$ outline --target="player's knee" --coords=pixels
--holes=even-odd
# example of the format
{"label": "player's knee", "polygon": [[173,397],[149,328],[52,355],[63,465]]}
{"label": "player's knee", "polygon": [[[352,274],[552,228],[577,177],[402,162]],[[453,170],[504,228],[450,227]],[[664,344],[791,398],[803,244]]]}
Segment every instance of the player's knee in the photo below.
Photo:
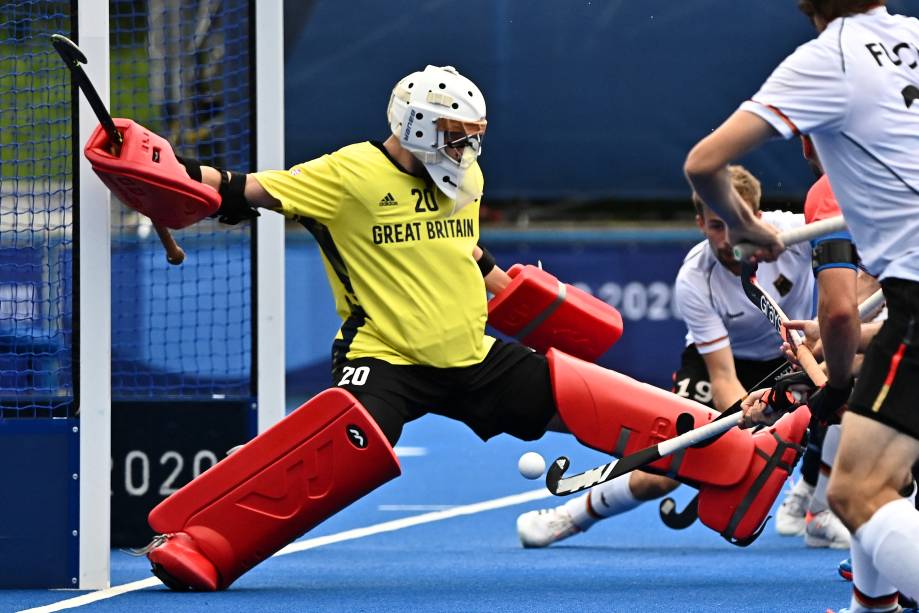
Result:
{"label": "player's knee", "polygon": [[855,501],[851,491],[847,489],[845,482],[841,483],[839,479],[831,479],[830,483],[827,488],[827,501],[830,508],[842,521],[848,525],[848,518],[854,517],[853,508]]}
{"label": "player's knee", "polygon": [[881,483],[876,480],[868,478],[860,478],[852,473],[838,471],[834,468],[827,490],[827,502],[831,509],[851,531],[855,530],[872,515],[874,502],[883,488]]}

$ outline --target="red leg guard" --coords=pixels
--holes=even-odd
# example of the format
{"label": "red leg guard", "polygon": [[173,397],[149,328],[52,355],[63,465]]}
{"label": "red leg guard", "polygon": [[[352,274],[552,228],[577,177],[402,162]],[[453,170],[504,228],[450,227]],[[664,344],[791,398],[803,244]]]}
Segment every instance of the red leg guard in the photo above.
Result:
{"label": "red leg guard", "polygon": [[[552,348],[547,354],[558,413],[568,428],[584,445],[620,457],[677,436],[676,421],[683,412],[692,415],[695,427],[711,422],[718,413],[700,404],[610,370],[578,359]],[[735,484],[745,477],[754,449],[751,433],[733,428],[711,444],[700,448],[693,448],[661,459],[648,467],[649,471],[686,481],[726,486]]]}
{"label": "red leg guard", "polygon": [[730,487],[701,486],[698,501],[698,518],[706,525],[718,532],[729,541],[745,547],[759,536],[774,502],[804,450],[803,444],[811,413],[805,405],[792,412],[784,416],[770,428],[759,431],[752,437],[757,449],[742,481]]}
{"label": "red leg guard", "polygon": [[214,591],[218,589],[218,573],[216,568],[198,549],[191,537],[184,533],[179,532],[172,535],[160,546],[150,552],[148,556],[153,566],[153,573],[172,589],[177,590],[183,590],[192,589],[202,591]]}
{"label": "red leg guard", "polygon": [[351,394],[337,387],[321,393],[158,505],[148,515],[152,529],[167,536],[167,541],[147,554],[154,567],[154,573],[173,589],[215,590],[227,588],[235,579],[325,519],[401,473],[399,462],[388,442],[372,418]]}

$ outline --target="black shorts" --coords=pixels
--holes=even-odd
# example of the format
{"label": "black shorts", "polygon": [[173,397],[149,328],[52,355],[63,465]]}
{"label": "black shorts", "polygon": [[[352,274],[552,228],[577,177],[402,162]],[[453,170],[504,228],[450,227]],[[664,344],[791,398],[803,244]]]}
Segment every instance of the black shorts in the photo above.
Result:
{"label": "black shorts", "polygon": [[[695,345],[687,346],[681,356],[681,363],[679,369],[673,373],[673,386],[671,391],[679,395],[714,408],[714,402],[711,384],[705,362]],[[758,360],[734,359],[735,370],[739,381],[744,388],[748,390],[780,366],[785,363],[784,358],[779,357],[769,360]],[[771,382],[763,385],[768,386]]]}
{"label": "black shorts", "polygon": [[919,329],[919,282],[896,279],[887,279],[881,282],[888,310],[888,317],[866,351],[864,362],[849,403],[849,410],[882,423],[919,440]]}
{"label": "black shorts", "polygon": [[333,370],[334,384],[352,393],[374,418],[392,445],[398,440],[404,424],[431,412],[466,423],[481,439],[486,440],[500,433],[506,433],[523,440],[535,440],[543,435],[556,409],[546,357],[519,344],[497,341],[482,362],[468,367],[446,368],[412,365],[393,365],[375,358],[361,358],[344,362]]}

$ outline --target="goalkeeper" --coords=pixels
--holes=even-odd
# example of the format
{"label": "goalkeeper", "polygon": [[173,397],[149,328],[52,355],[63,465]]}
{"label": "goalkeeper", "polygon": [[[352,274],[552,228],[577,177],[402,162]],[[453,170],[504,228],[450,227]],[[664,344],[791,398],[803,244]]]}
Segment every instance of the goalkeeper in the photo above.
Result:
{"label": "goalkeeper", "polygon": [[[242,174],[183,160],[189,176],[221,192],[220,221],[232,224],[254,218],[262,207],[296,220],[314,234],[343,323],[332,345],[334,389],[323,392],[159,505],[148,517],[154,530],[163,534],[149,553],[155,574],[173,589],[219,590],[293,539],[401,472],[392,448],[406,423],[431,412],[465,422],[483,441],[503,432],[524,440],[538,439],[551,426],[567,430],[588,446],[621,456],[675,435],[677,418],[686,413],[701,425],[718,414],[708,408],[574,357],[591,339],[608,338],[604,351],[621,334],[621,319],[615,309],[530,266],[507,275],[477,243],[479,202],[484,180],[477,161],[486,127],[484,97],[475,85],[452,68],[429,66],[400,80],[387,106],[391,134],[385,141],[354,144],[289,169]],[[791,413],[768,432],[730,431],[710,445],[657,461],[648,469],[700,487],[699,519],[733,542],[746,543],[754,538],[796,458],[807,420]],[[508,317],[499,321],[497,306],[491,322],[497,329],[531,339],[546,330],[561,331],[575,339],[553,338],[545,355],[517,343],[499,341],[485,334],[488,307],[486,289]],[[532,306],[545,298],[546,312],[533,314]],[[523,324],[528,333],[508,329],[511,319]],[[521,312],[535,316],[521,322]]]}

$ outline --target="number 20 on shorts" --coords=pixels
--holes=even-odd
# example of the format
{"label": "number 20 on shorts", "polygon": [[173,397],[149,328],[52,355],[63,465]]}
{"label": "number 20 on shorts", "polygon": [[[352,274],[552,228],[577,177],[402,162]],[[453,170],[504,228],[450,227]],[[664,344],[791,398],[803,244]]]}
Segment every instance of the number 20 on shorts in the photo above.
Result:
{"label": "number 20 on shorts", "polygon": [[343,374],[341,379],[337,385],[340,386],[350,385],[361,386],[365,384],[369,375],[370,370],[370,366],[361,366],[357,367],[345,366],[342,370]]}

